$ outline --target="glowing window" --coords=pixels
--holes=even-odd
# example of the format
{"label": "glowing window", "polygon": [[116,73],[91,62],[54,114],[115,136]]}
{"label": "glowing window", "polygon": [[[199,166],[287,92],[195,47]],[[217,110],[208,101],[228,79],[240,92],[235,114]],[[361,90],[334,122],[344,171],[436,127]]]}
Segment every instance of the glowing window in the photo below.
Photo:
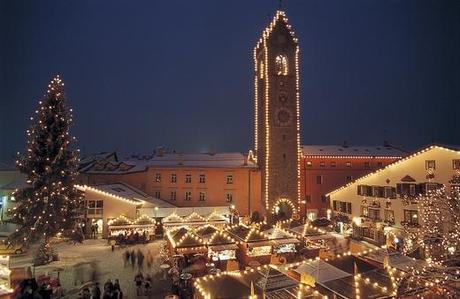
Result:
{"label": "glowing window", "polygon": [[276,74],[279,75],[287,75],[288,73],[288,64],[287,57],[283,55],[277,55],[275,59],[275,66]]}

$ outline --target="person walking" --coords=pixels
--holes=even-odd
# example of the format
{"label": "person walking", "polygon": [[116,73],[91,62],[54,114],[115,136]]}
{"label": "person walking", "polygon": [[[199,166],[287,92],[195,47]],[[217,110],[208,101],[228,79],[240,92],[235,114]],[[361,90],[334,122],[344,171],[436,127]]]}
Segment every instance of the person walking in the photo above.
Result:
{"label": "person walking", "polygon": [[138,272],[134,279],[136,287],[136,290],[137,296],[141,296],[142,294],[143,276],[141,272]]}
{"label": "person walking", "polygon": [[138,267],[139,271],[143,270],[144,255],[140,249],[138,249],[137,254]]}
{"label": "person walking", "polygon": [[130,256],[130,251],[128,250],[127,249],[124,253],[123,257],[124,261],[124,266],[125,268],[128,262],[129,264]]}
{"label": "person walking", "polygon": [[99,284],[97,281],[93,286],[91,292],[92,299],[101,299],[101,290],[99,286]]}
{"label": "person walking", "polygon": [[111,280],[112,279],[108,279],[104,285],[104,292],[106,292],[111,293],[113,289],[114,286]]}
{"label": "person walking", "polygon": [[133,268],[135,267],[136,259],[136,255],[133,249],[130,253],[130,258],[131,264]]}

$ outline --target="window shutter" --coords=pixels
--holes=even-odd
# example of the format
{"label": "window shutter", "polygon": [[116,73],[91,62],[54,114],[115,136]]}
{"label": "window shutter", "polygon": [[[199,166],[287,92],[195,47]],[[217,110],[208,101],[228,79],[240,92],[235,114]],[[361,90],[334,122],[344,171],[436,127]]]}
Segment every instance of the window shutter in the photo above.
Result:
{"label": "window shutter", "polygon": [[362,192],[362,185],[358,185],[357,188],[357,194],[359,195],[363,195]]}
{"label": "window shutter", "polygon": [[333,210],[336,211],[337,209],[337,202],[335,199],[333,202]]}

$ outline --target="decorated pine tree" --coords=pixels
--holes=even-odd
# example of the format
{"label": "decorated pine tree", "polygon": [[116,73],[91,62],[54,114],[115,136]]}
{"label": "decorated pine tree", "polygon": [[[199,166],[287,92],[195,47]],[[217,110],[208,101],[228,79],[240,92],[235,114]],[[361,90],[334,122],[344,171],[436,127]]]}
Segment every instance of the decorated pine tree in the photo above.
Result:
{"label": "decorated pine tree", "polygon": [[9,242],[26,244],[39,240],[46,242],[59,233],[74,239],[81,239],[79,224],[79,216],[83,213],[83,196],[75,189],[74,185],[77,174],[78,159],[78,150],[73,149],[74,138],[68,133],[72,123],[72,110],[67,108],[64,92],[64,83],[60,77],[56,76],[50,83],[43,98],[39,103],[35,118],[31,118],[32,123],[27,133],[27,152],[18,156],[17,165],[20,171],[26,175],[28,187],[14,192],[14,196],[17,201],[17,206],[9,212],[14,223],[18,224],[18,229],[10,237]]}

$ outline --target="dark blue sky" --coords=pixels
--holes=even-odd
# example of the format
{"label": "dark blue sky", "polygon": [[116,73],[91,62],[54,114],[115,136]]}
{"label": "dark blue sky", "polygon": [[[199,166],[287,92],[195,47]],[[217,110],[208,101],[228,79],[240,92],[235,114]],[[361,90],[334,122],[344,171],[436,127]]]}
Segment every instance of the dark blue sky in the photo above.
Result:
{"label": "dark blue sky", "polygon": [[[79,140],[79,147],[85,152],[109,150],[149,153],[159,144],[185,151],[203,151],[211,148],[220,151],[245,151],[253,145],[253,82],[252,49],[263,29],[269,22],[277,6],[277,1],[258,0],[204,1],[50,1],[0,0],[0,161],[25,148],[25,130],[51,75],[61,73],[65,81],[68,100],[75,113],[75,126],[72,132]],[[351,144],[382,144],[384,139],[401,146],[411,149],[433,141],[459,145],[459,73],[460,57],[459,2],[439,0],[296,0],[286,0],[283,5],[299,39],[301,48],[301,128],[303,144],[323,144],[342,143],[345,139]]]}

